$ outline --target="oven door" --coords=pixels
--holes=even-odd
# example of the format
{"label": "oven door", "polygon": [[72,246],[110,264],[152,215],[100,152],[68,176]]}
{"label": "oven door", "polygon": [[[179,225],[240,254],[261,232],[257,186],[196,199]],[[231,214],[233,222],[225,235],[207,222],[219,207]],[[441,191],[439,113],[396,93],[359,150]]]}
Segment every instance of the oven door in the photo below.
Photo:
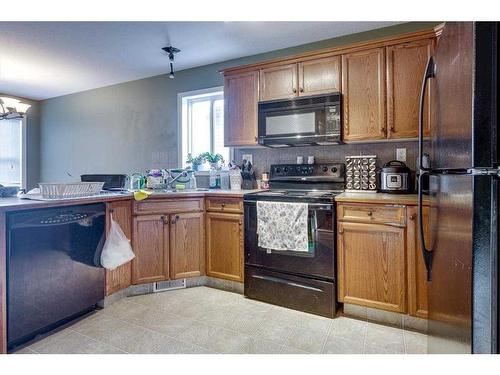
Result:
{"label": "oven door", "polygon": [[300,251],[279,251],[262,248],[258,246],[257,229],[257,215],[256,202],[247,201],[244,205],[245,217],[245,262],[246,266],[260,267],[280,272],[317,278],[330,281],[334,281],[335,247],[335,205],[331,203],[309,203],[308,216],[309,249],[308,253]]}

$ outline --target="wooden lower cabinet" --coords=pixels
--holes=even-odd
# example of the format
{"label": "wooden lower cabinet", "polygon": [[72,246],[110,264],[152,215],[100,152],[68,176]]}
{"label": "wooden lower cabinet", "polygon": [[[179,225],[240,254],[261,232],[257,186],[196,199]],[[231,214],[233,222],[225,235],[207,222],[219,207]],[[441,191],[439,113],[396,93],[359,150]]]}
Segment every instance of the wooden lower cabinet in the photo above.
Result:
{"label": "wooden lower cabinet", "polygon": [[169,279],[169,231],[168,216],[162,215],[140,215],[133,218],[133,248],[136,256],[132,262],[132,284],[150,283]]}
{"label": "wooden lower cabinet", "polygon": [[194,212],[192,213],[183,213],[170,215],[170,278],[174,279],[200,276],[205,274],[205,257],[204,212]]}
{"label": "wooden lower cabinet", "polygon": [[208,212],[206,215],[206,229],[207,237],[206,241],[207,259],[207,275],[239,282],[243,282],[243,215],[230,213]]}
{"label": "wooden lower cabinet", "polygon": [[401,227],[375,224],[339,222],[338,227],[338,291],[340,302],[350,303],[397,312],[406,312],[406,284],[405,229]]}
{"label": "wooden lower cabinet", "polygon": [[[408,314],[422,318],[427,318],[428,314],[427,307],[427,293],[428,283],[426,277],[426,271],[425,266],[421,252],[421,245],[418,227],[418,207],[413,206],[408,208],[407,214],[408,216],[407,239],[408,271]],[[423,207],[424,236],[428,247],[430,239],[429,232],[429,207]]]}
{"label": "wooden lower cabinet", "polygon": [[[117,222],[128,239],[132,240],[132,228],[131,205],[131,201],[129,200],[124,201],[110,202],[106,204],[106,232],[109,233],[111,222],[110,218]],[[113,270],[106,270],[106,295],[110,295],[116,292],[126,288],[131,285],[131,261]]]}

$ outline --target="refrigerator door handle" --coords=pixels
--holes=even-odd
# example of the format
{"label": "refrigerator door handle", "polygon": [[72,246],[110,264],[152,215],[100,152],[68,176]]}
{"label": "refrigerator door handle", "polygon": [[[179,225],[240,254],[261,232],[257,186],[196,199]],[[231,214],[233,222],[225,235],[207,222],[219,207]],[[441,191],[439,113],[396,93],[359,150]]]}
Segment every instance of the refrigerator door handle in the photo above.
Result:
{"label": "refrigerator door handle", "polygon": [[425,95],[427,87],[428,80],[435,77],[436,67],[433,57],[431,56],[428,61],[422,83],[420,96],[419,109],[419,126],[418,139],[419,143],[418,145],[419,157],[418,161],[420,172],[425,171],[430,171],[431,166],[425,167],[423,165],[423,147],[424,125],[424,113]]}
{"label": "refrigerator door handle", "polygon": [[421,246],[421,250],[424,262],[427,272],[427,281],[431,281],[432,259],[432,250],[427,248],[425,241],[424,227],[423,218],[423,191],[422,187],[423,181],[423,177],[431,174],[427,171],[421,171],[419,176],[418,191],[418,225],[419,237]]}

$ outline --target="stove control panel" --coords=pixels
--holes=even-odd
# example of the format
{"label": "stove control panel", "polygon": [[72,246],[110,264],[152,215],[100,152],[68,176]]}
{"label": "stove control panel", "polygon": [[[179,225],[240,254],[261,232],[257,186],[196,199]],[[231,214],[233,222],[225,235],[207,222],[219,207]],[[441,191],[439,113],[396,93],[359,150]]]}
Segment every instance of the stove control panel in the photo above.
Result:
{"label": "stove control panel", "polygon": [[320,177],[343,178],[345,166],[341,163],[332,163],[330,164],[279,164],[271,165],[270,172],[270,179],[281,177]]}

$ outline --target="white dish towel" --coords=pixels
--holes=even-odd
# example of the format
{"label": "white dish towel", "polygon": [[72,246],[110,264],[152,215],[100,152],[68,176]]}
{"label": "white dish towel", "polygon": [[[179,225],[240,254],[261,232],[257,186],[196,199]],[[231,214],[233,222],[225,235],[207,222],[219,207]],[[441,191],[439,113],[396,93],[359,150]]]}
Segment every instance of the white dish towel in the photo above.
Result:
{"label": "white dish towel", "polygon": [[274,202],[269,201],[257,201],[257,224],[258,246],[265,249],[283,251],[300,251],[305,252],[309,251],[308,246],[308,207],[307,203]]}

